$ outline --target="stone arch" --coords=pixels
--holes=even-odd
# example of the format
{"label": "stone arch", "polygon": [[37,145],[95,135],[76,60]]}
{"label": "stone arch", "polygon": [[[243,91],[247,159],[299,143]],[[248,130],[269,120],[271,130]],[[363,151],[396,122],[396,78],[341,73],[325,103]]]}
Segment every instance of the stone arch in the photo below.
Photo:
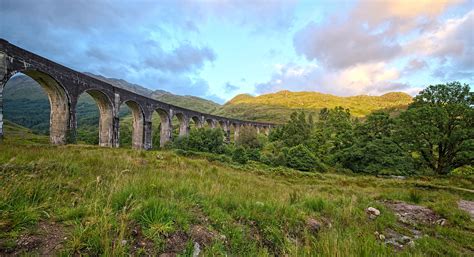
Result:
{"label": "stone arch", "polygon": [[156,108],[155,110],[158,114],[160,117],[161,126],[160,133],[160,147],[164,147],[171,139],[172,127],[170,114],[165,110],[161,108]]}
{"label": "stone arch", "polygon": [[130,100],[128,100],[124,102],[132,112],[132,147],[136,149],[142,149],[144,144],[144,114],[143,109],[137,102]]}
{"label": "stone arch", "polygon": [[189,121],[187,117],[184,113],[180,112],[177,112],[172,116],[177,118],[179,122],[179,136],[187,136],[189,131]]}
{"label": "stone arch", "polygon": [[216,128],[216,125],[217,121],[211,118],[207,118],[206,120],[205,118],[205,123],[211,128]]}
{"label": "stone arch", "polygon": [[113,126],[114,114],[114,110],[112,102],[108,96],[105,93],[98,89],[88,89],[79,95],[86,93],[92,97],[96,103],[98,107],[99,111],[99,146],[110,147],[114,146],[114,139],[113,132],[114,134]]}
{"label": "stone arch", "polygon": [[[49,134],[50,142],[55,145],[62,145],[68,143],[68,136],[70,116],[70,97],[68,93],[58,80],[51,75],[38,70],[25,70],[21,71],[17,71],[35,80],[47,94],[50,106],[50,123]],[[0,85],[0,102],[1,100],[4,85]],[[0,122],[3,123],[3,119],[2,108],[0,108]],[[3,131],[1,131],[0,136],[3,135]],[[2,128],[2,124],[0,124],[0,129]],[[12,76],[5,81],[8,81]]]}
{"label": "stone arch", "polygon": [[196,128],[200,128],[203,127],[203,124],[201,120],[198,116],[193,116],[189,119],[193,121],[196,127]]}

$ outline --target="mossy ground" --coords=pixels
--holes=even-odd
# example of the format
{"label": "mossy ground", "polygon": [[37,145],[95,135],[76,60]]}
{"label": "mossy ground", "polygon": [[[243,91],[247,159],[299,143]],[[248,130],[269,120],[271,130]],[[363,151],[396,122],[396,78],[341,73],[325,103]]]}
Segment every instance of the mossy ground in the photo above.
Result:
{"label": "mossy ground", "polygon": [[[210,161],[200,157],[183,157],[171,151],[139,151],[128,149],[114,149],[83,145],[49,146],[46,138],[34,135],[8,124],[6,138],[0,146],[0,254],[22,252],[21,239],[26,235],[47,236],[39,224],[58,224],[64,233],[64,239],[52,255],[67,255],[76,254],[113,256],[149,254],[177,251],[169,245],[176,238],[185,239],[185,245],[177,253],[185,256],[193,253],[193,240],[191,231],[196,224],[215,234],[211,242],[203,248],[201,254],[205,256],[221,255],[238,256],[385,256],[389,255],[416,256],[473,256],[474,224],[467,213],[457,209],[457,200],[474,200],[474,193],[457,188],[474,189],[473,178],[458,177],[419,177],[402,180],[348,174],[318,173],[304,173],[286,169],[272,168],[256,163],[241,165]],[[407,228],[399,223],[394,213],[383,204],[383,200],[399,200],[429,207],[448,221],[446,225],[421,225],[417,227],[425,236],[415,241],[415,247],[398,251],[376,239],[374,232],[387,230],[403,231]],[[381,215],[373,220],[368,219],[365,210],[369,205],[381,209]],[[321,221],[323,225],[318,233],[312,232],[306,224],[309,218]],[[9,134],[8,129],[17,131]]]}

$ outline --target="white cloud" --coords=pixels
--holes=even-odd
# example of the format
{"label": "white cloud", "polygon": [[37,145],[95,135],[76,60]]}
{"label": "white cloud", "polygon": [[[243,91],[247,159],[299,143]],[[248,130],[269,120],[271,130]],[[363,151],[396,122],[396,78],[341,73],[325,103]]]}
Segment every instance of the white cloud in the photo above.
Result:
{"label": "white cloud", "polygon": [[389,66],[383,62],[376,62],[378,63],[361,64],[338,70],[327,70],[316,65],[301,66],[292,64],[277,67],[271,79],[267,82],[256,85],[257,93],[267,93],[287,89],[295,91],[315,91],[347,96],[353,95],[366,94],[378,95],[393,91],[403,91],[409,93],[413,93],[413,89],[408,85],[397,81],[400,77],[401,72],[395,68]]}

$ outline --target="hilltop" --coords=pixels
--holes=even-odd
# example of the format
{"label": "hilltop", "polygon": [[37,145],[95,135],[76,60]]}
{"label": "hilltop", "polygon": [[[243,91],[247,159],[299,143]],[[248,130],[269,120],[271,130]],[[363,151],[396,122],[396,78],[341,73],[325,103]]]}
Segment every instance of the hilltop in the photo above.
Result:
{"label": "hilltop", "polygon": [[262,121],[285,122],[289,116],[290,113],[296,110],[305,110],[317,114],[323,108],[333,108],[339,106],[350,109],[353,116],[360,117],[364,116],[376,110],[383,110],[393,111],[399,109],[404,109],[412,101],[412,97],[406,93],[398,92],[393,92],[378,96],[361,95],[355,96],[343,97],[315,92],[293,92],[285,90],[274,93],[260,95],[255,97],[248,94],[244,94],[238,95],[226,103],[217,113],[221,115],[226,115],[237,118],[248,118],[254,120]]}

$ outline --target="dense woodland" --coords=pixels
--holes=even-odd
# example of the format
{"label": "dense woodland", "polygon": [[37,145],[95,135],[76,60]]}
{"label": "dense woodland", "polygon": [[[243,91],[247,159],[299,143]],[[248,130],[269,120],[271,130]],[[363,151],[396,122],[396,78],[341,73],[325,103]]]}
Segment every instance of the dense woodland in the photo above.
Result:
{"label": "dense woodland", "polygon": [[192,130],[189,137],[176,139],[171,147],[185,150],[210,152],[229,156],[235,162],[244,163],[249,160],[258,161],[274,166],[286,166],[304,171],[325,171],[329,169],[381,175],[446,174],[452,172],[473,173],[474,149],[474,98],[469,86],[454,82],[440,85],[429,86],[418,94],[407,109],[394,118],[384,111],[377,111],[370,114],[363,119],[353,117],[350,110],[342,107],[321,110],[318,119],[314,120],[311,114],[307,115],[303,112],[292,112],[289,122],[272,130],[268,138],[258,133],[254,128],[248,127],[241,128],[241,135],[235,144],[223,144],[223,135],[220,130],[200,129]]}

